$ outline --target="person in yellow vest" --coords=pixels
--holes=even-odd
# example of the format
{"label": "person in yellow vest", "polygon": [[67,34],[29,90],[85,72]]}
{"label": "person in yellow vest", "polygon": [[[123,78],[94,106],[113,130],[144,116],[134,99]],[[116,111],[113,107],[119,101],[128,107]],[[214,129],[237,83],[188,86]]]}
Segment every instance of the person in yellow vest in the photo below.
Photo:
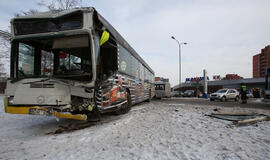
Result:
{"label": "person in yellow vest", "polygon": [[241,99],[243,104],[246,104],[247,102],[247,94],[246,96],[247,92],[247,88],[245,84],[244,86],[242,83],[241,88]]}

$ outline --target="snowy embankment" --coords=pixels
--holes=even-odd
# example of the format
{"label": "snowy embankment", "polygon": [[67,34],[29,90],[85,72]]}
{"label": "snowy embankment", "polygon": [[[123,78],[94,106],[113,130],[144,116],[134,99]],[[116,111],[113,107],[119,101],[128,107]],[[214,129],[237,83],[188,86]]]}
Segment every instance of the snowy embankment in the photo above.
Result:
{"label": "snowy embankment", "polygon": [[[60,124],[68,124],[75,121],[61,119],[60,122],[56,122],[55,118],[38,116],[18,115],[5,114],[2,106],[0,113],[0,144],[1,148],[0,153],[0,159],[55,159],[59,160],[76,159],[148,159],[186,159],[225,160],[251,159],[266,160],[270,159],[270,122],[262,122],[256,125],[241,127],[229,127],[230,122],[211,118],[204,115],[211,113],[215,106],[195,106],[183,104],[167,104],[161,101],[154,101],[150,103],[143,103],[132,108],[132,110],[127,114],[119,116],[109,115],[103,116],[102,121],[91,127],[69,133],[65,133],[57,135],[47,135],[46,133],[57,130]],[[261,111],[269,115],[270,111]]]}

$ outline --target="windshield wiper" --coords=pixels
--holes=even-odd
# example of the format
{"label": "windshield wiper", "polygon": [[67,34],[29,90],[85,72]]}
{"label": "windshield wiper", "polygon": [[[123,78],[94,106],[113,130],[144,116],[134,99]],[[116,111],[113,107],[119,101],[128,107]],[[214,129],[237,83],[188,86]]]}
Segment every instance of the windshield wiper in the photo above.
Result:
{"label": "windshield wiper", "polygon": [[59,78],[64,77],[62,78],[71,77],[76,77],[85,76],[89,76],[93,74],[89,73],[86,73],[86,74],[72,75],[54,75],[53,77]]}
{"label": "windshield wiper", "polygon": [[50,78],[46,78],[48,79],[43,79],[38,81],[30,82],[22,83],[25,84],[30,84],[40,82],[44,82],[50,80]]}

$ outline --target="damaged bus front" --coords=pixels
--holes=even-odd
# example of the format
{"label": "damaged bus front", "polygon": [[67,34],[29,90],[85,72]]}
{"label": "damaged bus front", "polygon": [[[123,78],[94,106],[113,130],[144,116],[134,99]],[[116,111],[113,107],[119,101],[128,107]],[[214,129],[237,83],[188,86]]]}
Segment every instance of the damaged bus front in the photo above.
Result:
{"label": "damaged bus front", "polygon": [[[5,109],[6,113],[43,115],[82,120],[87,120],[87,117],[93,113],[97,113],[109,111],[127,111],[130,105],[151,98],[151,86],[150,79],[154,77],[153,72],[136,53],[132,54],[141,70],[133,71],[137,73],[141,72],[145,75],[148,74],[147,84],[142,77],[133,77],[125,74],[126,68],[128,69],[126,62],[119,62],[119,50],[125,51],[131,48],[111,25],[96,12],[94,8],[80,8],[69,10],[42,13],[35,15],[16,18],[11,21],[13,37],[11,41],[11,58],[10,75],[5,92]],[[134,99],[136,93],[139,95],[136,100]],[[139,85],[144,88],[136,89]],[[135,78],[139,84],[135,84]]]}
{"label": "damaged bus front", "polygon": [[11,42],[11,78],[7,83],[7,87],[5,91],[5,111],[8,113],[49,115],[65,118],[79,119],[86,120],[87,118],[85,114],[78,114],[86,111],[84,110],[92,111],[94,104],[95,61],[93,36],[91,34],[91,30],[85,28],[90,28],[92,23],[90,18],[84,21],[84,17],[90,16],[90,14],[79,10],[75,10],[68,13],[45,13],[40,15],[17,18],[12,20],[13,38]]}

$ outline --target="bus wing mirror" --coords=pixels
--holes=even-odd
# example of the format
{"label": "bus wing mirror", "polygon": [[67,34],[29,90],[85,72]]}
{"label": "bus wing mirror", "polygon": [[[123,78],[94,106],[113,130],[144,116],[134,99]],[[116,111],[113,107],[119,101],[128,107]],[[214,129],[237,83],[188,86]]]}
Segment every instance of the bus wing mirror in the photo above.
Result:
{"label": "bus wing mirror", "polygon": [[100,41],[100,46],[101,46],[106,42],[109,40],[109,35],[110,37],[109,31],[108,33],[105,29],[105,31],[103,31]]}

